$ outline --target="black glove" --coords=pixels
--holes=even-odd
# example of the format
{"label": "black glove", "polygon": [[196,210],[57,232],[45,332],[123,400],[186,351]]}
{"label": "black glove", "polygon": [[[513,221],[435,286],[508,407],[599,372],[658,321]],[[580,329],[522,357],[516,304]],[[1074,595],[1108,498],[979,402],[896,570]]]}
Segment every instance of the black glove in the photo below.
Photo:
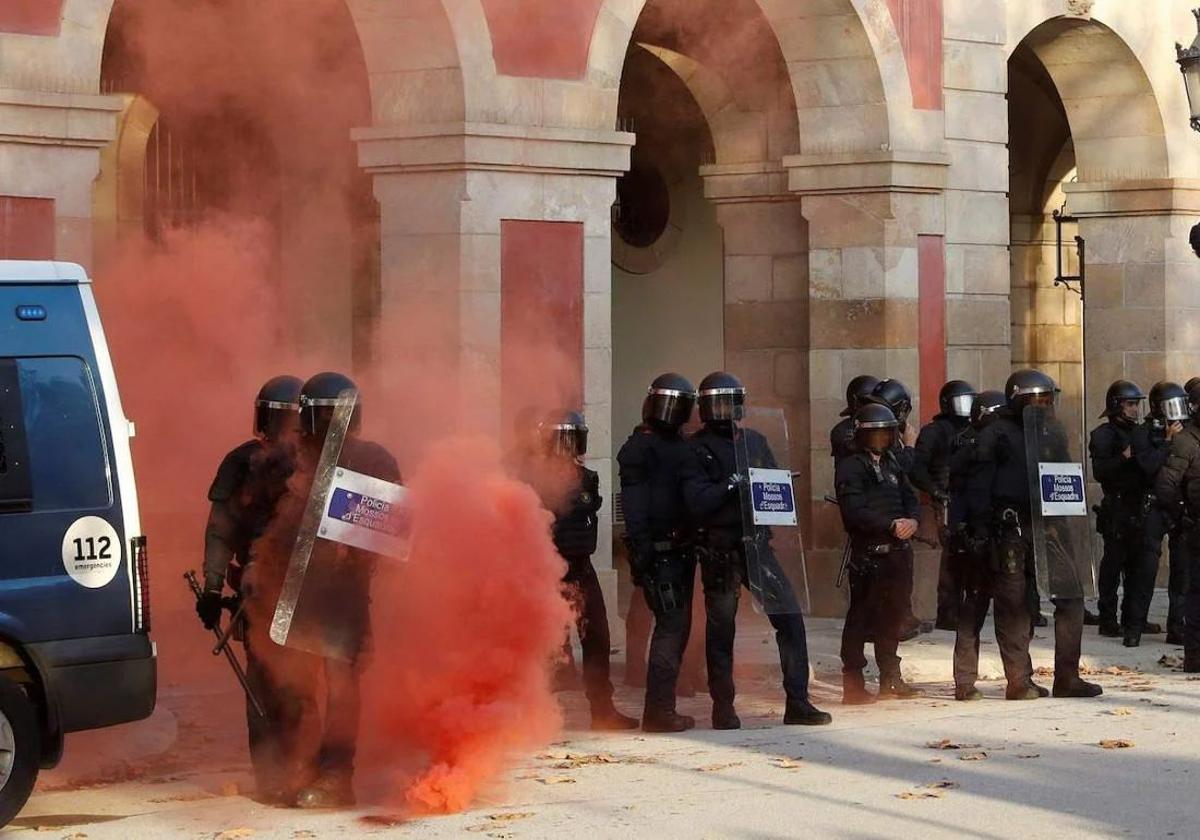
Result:
{"label": "black glove", "polygon": [[217,627],[220,621],[223,605],[221,593],[216,591],[205,591],[196,602],[196,612],[205,628],[211,630]]}

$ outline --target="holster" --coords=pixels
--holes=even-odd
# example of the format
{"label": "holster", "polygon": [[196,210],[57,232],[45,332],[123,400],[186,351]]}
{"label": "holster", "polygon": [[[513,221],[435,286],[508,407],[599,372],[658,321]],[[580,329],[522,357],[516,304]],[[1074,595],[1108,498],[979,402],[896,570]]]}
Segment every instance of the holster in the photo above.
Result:
{"label": "holster", "polygon": [[1025,574],[1030,560],[1029,544],[1019,527],[1008,521],[1002,520],[993,524],[996,537],[991,543],[991,551],[987,558],[989,569],[993,574],[1006,575]]}
{"label": "holster", "polygon": [[712,540],[697,546],[696,553],[701,569],[701,578],[706,592],[718,593],[739,592],[742,584],[742,558],[738,548],[722,545],[722,540]]}
{"label": "holster", "polygon": [[642,587],[658,612],[666,612],[690,608],[685,596],[689,591],[691,581],[686,579],[688,570],[687,555],[694,548],[671,541],[655,542],[647,572],[643,579]]}

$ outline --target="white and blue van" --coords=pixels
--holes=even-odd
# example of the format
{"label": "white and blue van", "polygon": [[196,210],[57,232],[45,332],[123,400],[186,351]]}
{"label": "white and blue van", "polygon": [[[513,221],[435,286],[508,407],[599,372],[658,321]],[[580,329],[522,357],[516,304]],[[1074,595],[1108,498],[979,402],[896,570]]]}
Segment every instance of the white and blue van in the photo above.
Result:
{"label": "white and blue van", "polygon": [[79,265],[56,262],[0,261],[0,826],[8,823],[27,801],[40,768],[54,766],[62,755],[64,734],[138,720],[153,713],[156,694],[156,658],[151,640],[146,542],[141,532],[130,447],[132,426],[123,413],[111,360],[88,276]]}

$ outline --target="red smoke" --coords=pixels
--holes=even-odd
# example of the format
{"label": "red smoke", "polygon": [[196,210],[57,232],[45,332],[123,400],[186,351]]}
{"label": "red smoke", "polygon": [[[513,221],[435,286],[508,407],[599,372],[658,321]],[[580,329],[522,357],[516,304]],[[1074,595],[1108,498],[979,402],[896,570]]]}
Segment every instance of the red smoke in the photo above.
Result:
{"label": "red smoke", "polygon": [[[394,335],[378,336],[380,365],[372,367],[362,349],[377,316],[378,252],[369,177],[356,168],[349,129],[370,123],[366,78],[356,34],[342,0],[118,0],[104,60],[109,87],[146,95],[194,165],[195,202],[181,228],[147,196],[147,224],[121,225],[119,239],[98,242],[97,288],[128,416],[138,423],[134,451],[144,530],[149,536],[162,684],[200,690],[233,677],[208,652],[212,639],[191,615],[192,602],[179,576],[202,563],[208,486],[224,453],[250,436],[252,397],[265,379],[286,372],[305,378],[321,369],[344,369],[364,385],[365,433],[393,450],[411,487],[415,511],[412,555],[405,564],[383,569],[374,585],[375,639],[365,683],[362,783],[375,794],[425,812],[459,810],[516,754],[550,741],[562,723],[546,674],[572,616],[559,586],[565,568],[550,542],[547,517],[534,490],[507,477],[499,445],[494,370],[462,370],[457,355],[457,314],[407,309]],[[559,407],[558,383],[577,380],[576,361],[511,342],[503,351],[516,376],[505,384],[523,394],[539,386],[531,417]],[[211,723],[239,726],[240,707],[221,705]]]}

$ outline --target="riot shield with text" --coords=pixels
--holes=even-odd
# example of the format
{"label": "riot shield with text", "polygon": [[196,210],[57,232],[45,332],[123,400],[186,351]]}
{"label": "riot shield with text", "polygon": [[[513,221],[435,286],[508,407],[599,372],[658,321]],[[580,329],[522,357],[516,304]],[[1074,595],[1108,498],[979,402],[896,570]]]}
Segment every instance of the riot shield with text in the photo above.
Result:
{"label": "riot shield with text", "polygon": [[1096,586],[1090,547],[1090,528],[1083,463],[1071,453],[1069,432],[1050,406],[1027,406],[1023,413],[1027,467],[1030,491],[1032,539],[1039,589],[1051,598],[1073,599],[1095,596]]}
{"label": "riot shield with text", "polygon": [[347,438],[357,399],[353,392],[346,392],[337,401],[322,450],[311,479],[311,485],[271,625],[270,636],[277,644],[330,658],[353,661],[363,650],[369,631],[369,590],[374,561],[380,556],[400,557],[404,556],[403,487],[360,471],[354,457],[355,441]]}
{"label": "riot shield with text", "polygon": [[808,611],[809,595],[802,538],[792,480],[793,474],[786,419],[782,409],[751,409],[737,425],[734,441],[738,472],[741,479],[741,503],[748,584],[759,610],[767,614],[791,614]]}

